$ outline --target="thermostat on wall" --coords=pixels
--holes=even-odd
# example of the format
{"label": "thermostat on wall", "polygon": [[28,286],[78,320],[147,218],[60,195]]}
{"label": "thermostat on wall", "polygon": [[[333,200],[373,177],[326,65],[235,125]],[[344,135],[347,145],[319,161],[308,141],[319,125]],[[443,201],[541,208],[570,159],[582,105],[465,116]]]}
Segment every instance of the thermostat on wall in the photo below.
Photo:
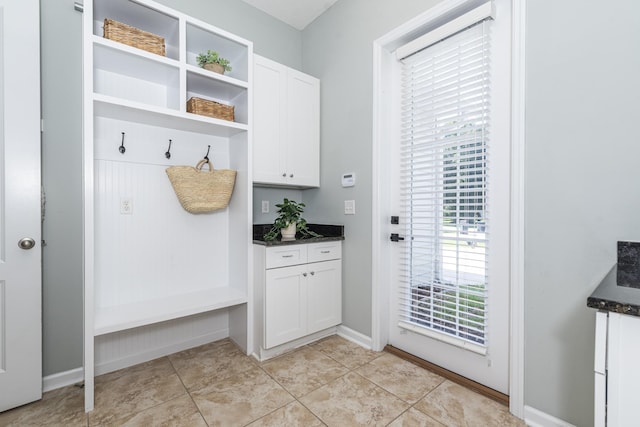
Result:
{"label": "thermostat on wall", "polygon": [[342,175],[342,187],[351,187],[355,185],[355,173],[351,172],[353,173],[346,173]]}

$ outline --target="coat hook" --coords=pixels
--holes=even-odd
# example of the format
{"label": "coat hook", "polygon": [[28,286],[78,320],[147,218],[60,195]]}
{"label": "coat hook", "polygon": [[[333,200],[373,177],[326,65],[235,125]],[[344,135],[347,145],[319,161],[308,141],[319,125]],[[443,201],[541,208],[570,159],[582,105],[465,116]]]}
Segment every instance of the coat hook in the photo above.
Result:
{"label": "coat hook", "polygon": [[168,159],[172,158],[171,157],[170,149],[171,149],[172,140],[170,138],[169,140],[169,146],[166,152],[165,153],[165,157]]}
{"label": "coat hook", "polygon": [[119,148],[119,152],[122,154],[124,154],[126,150],[126,148],[124,146],[124,142],[125,132],[122,132],[122,139],[121,146]]}
{"label": "coat hook", "polygon": [[210,150],[210,145],[208,145],[208,147],[206,155],[204,156],[204,160],[205,159],[208,164],[209,162],[209,157],[208,157]]}

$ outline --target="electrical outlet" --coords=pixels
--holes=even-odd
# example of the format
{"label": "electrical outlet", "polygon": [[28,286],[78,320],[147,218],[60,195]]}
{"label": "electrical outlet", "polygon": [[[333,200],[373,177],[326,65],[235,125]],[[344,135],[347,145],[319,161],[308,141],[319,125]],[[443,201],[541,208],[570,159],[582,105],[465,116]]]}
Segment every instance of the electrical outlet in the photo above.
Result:
{"label": "electrical outlet", "polygon": [[355,200],[345,200],[344,203],[344,214],[347,215],[355,215]]}
{"label": "electrical outlet", "polygon": [[267,200],[262,200],[262,213],[269,213],[269,201]]}
{"label": "electrical outlet", "polygon": [[120,203],[120,213],[124,215],[131,215],[132,213],[133,208],[132,204],[132,200],[133,199],[129,198],[124,197],[126,198],[121,198]]}

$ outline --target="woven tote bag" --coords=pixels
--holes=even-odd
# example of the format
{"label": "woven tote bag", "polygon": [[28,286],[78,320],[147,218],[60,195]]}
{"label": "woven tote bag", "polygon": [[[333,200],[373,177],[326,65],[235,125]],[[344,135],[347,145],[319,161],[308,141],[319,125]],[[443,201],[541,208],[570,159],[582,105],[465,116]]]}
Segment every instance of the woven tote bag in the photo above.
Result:
{"label": "woven tote bag", "polygon": [[[166,169],[166,173],[183,208],[190,213],[206,213],[226,208],[229,203],[235,183],[236,171],[227,169],[215,170],[209,161],[203,159],[195,166],[173,166]],[[208,165],[209,171],[203,170],[204,164]]]}

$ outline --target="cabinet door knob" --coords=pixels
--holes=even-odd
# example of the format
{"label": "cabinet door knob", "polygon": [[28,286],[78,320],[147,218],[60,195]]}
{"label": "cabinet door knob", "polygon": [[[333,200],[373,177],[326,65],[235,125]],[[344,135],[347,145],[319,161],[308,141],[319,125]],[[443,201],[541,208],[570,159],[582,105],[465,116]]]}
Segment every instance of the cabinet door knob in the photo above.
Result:
{"label": "cabinet door knob", "polygon": [[289,177],[292,178],[295,176],[292,174],[290,174]]}
{"label": "cabinet door knob", "polygon": [[282,177],[286,177],[286,173],[285,171],[282,175]]}
{"label": "cabinet door knob", "polygon": [[311,274],[312,276],[316,273],[312,271],[312,272],[309,273]]}
{"label": "cabinet door knob", "polygon": [[306,272],[302,274],[304,275],[302,276],[307,277],[307,273]]}

